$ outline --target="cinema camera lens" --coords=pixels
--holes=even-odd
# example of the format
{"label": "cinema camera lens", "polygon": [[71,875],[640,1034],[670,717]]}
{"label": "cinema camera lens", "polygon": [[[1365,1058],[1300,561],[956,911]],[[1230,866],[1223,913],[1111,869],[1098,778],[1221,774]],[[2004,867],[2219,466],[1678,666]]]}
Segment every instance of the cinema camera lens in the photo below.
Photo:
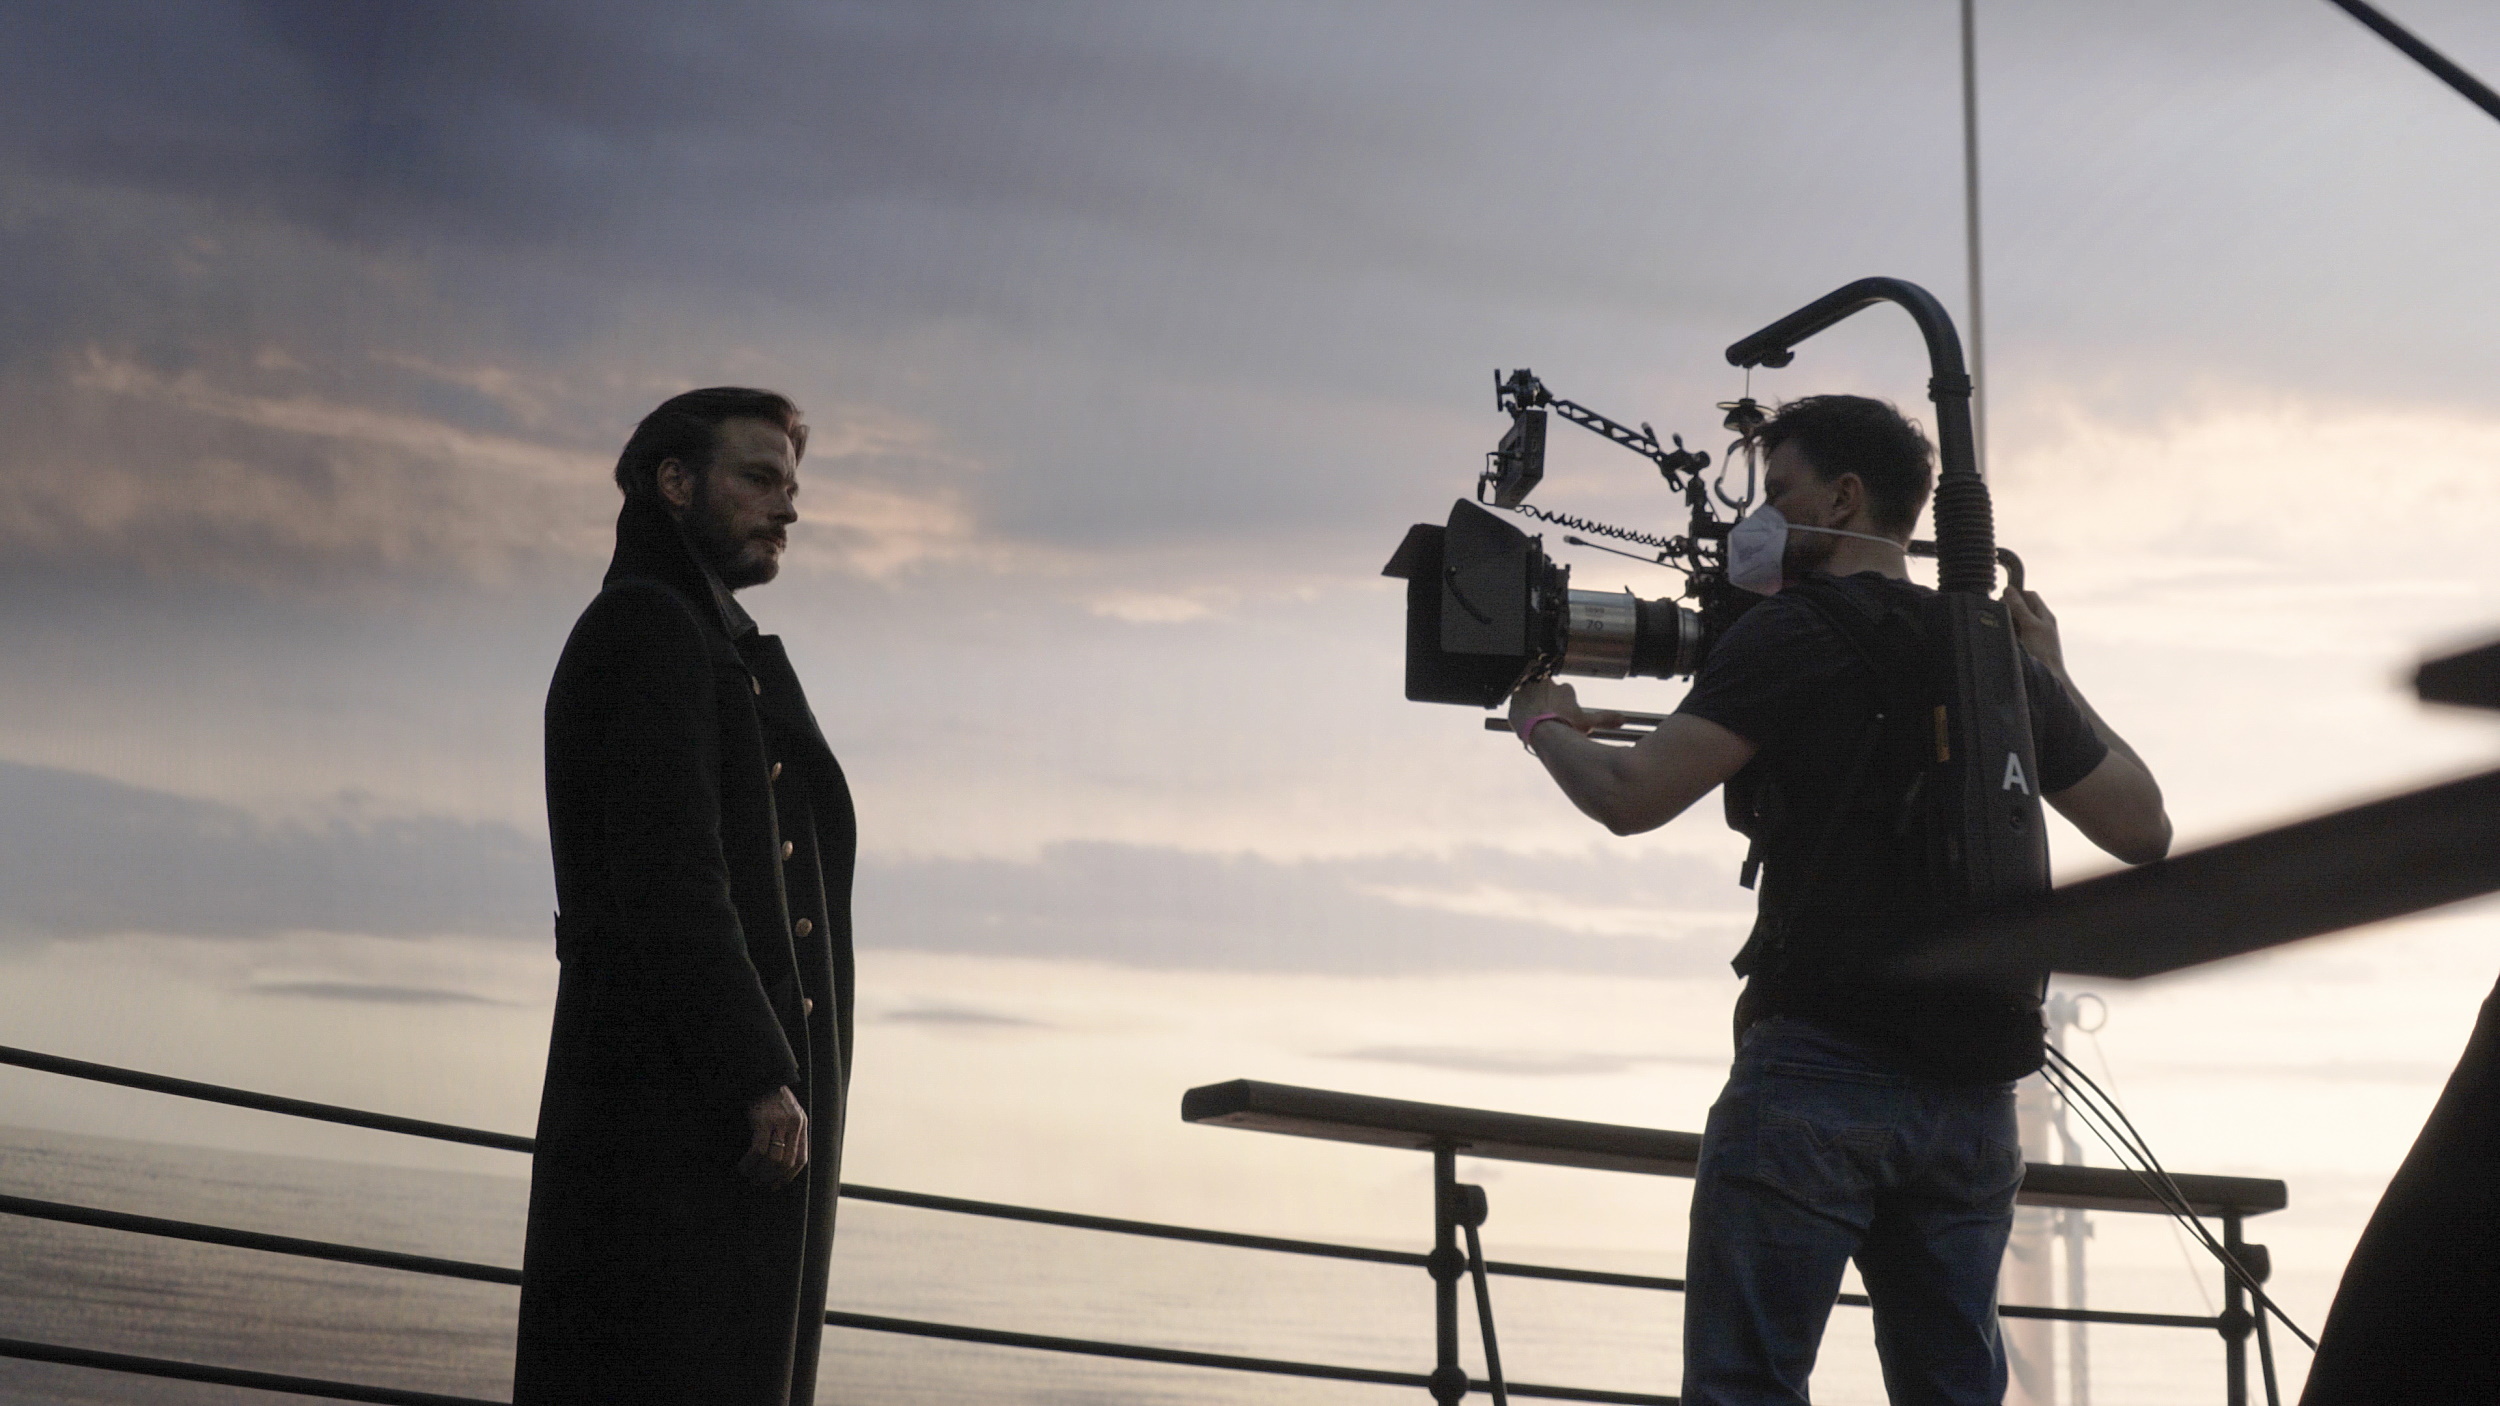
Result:
{"label": "cinema camera lens", "polygon": [[1643,600],[1630,593],[1571,589],[1568,568],[1549,560],[1537,539],[1473,502],[1458,500],[1445,525],[1415,524],[1383,573],[1407,580],[1406,696],[1409,700],[1493,707],[1525,678],[1542,673],[1604,678],[1682,676],[1694,672],[1707,650],[1705,615],[1667,600]]}

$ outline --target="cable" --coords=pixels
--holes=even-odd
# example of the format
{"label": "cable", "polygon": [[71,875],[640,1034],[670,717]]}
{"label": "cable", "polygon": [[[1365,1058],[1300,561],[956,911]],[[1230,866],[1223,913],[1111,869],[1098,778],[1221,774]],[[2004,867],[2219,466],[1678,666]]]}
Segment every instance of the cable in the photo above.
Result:
{"label": "cable", "polygon": [[1509,511],[1573,531],[1585,532],[1652,547],[1668,553],[1676,553],[1682,549],[1681,539],[1672,539],[1582,518],[1572,515],[1552,512],[1524,503],[1508,506]]}
{"label": "cable", "polygon": [[2317,1343],[2276,1304],[2247,1269],[2205,1226],[2174,1181],[2120,1106],[2072,1060],[2051,1046],[2042,1074],[2083,1117],[2087,1127],[2165,1208],[2201,1242],[2256,1301],[2261,1313],[2270,1312],[2305,1345],[2315,1352]]}
{"label": "cable", "polygon": [[[2149,1150],[2129,1146],[2128,1151],[2120,1151],[2125,1137],[2114,1132],[2096,1114],[2085,1117],[2087,1126],[2179,1224],[2187,1226],[2230,1275],[2238,1280],[2257,1305],[2261,1355],[2271,1375],[2271,1345],[2261,1330],[2265,1314],[2270,1313],[2314,1352],[2317,1344],[2264,1291],[2244,1265],[2207,1230],[2166,1172],[2154,1164],[2150,1172],[2128,1163],[2130,1151],[2150,1162]],[[2051,1083],[2080,1107],[2084,1106],[2073,1087],[2051,1075]]]}
{"label": "cable", "polygon": [[[2279,1386],[2266,1319],[2270,1312],[2315,1352],[2316,1343],[2266,1294],[2243,1264],[2207,1231],[2169,1175],[2159,1167],[2149,1148],[2135,1145],[2109,1125],[2097,1107],[2087,1103],[2072,1083],[2064,1080],[2053,1064],[2042,1071],[2074,1110],[2088,1110],[2084,1120],[2093,1133],[2162,1204],[2177,1223],[2187,1225],[2232,1276],[2236,1277],[2258,1305],[2253,1323],[2269,1406],[2280,1406]],[[2119,1150],[2122,1144],[2151,1166],[2151,1174],[2128,1163],[2128,1154]],[[2123,1123],[2125,1115],[2112,1103],[2110,1108]]]}
{"label": "cable", "polygon": [[[2187,1237],[2175,1219],[2164,1221],[2190,1282],[2209,1316],[2218,1315],[2219,1311],[2198,1271],[2197,1251],[2191,1248]],[[2086,1030],[2078,1021],[2076,1028],[2083,1029],[2092,1043],[2094,1053],[2103,1070],[2102,1077],[2113,1089],[2116,1081],[2105,1048],[2098,1039],[2099,1025]],[[2102,1024],[2106,1025],[2107,1009],[2104,1003]]]}
{"label": "cable", "polygon": [[[2042,1071],[2074,1109],[2084,1114],[2086,1124],[2094,1133],[2174,1216],[2182,1216],[2202,1243],[2242,1279],[2243,1285],[2258,1293],[2253,1278],[2205,1228],[2174,1181],[2115,1102],[2059,1052],[2057,1064]],[[2091,1090],[2090,1097],[2075,1085],[2076,1078]],[[2286,1320],[2295,1333],[2301,1331]]]}

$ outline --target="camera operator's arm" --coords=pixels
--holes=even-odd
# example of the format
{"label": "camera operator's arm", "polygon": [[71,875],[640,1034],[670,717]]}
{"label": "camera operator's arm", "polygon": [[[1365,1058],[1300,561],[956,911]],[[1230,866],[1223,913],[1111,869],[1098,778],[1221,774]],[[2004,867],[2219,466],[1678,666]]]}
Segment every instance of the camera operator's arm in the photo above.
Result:
{"label": "camera operator's arm", "polygon": [[1741,769],[1756,751],[1753,743],[1713,721],[1682,714],[1668,716],[1655,731],[1627,748],[1587,738],[1589,728],[1616,724],[1621,719],[1582,711],[1572,687],[1541,678],[1522,685],[1509,702],[1513,730],[1548,713],[1556,716],[1535,726],[1525,739],[1574,806],[1620,836],[1643,832],[1665,824]]}
{"label": "camera operator's arm", "polygon": [[2024,646],[2062,686],[2092,730],[2108,746],[2108,754],[2083,780],[2043,798],[2100,848],[2132,865],[2165,857],[2173,834],[2158,784],[2138,754],[2090,705],[2065,670],[2055,617],[2036,592],[2009,590],[2004,597]]}

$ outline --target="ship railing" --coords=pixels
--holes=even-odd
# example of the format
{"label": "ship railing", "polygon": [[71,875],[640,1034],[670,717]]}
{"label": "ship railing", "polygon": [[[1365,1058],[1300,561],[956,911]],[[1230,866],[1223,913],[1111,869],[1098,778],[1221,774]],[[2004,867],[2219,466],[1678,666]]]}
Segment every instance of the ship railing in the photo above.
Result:
{"label": "ship railing", "polygon": [[[1187,1091],[1182,1117],[1196,1123],[1417,1150],[1433,1157],[1436,1240],[1433,1252],[1404,1251],[1115,1218],[843,1183],[844,1199],[1098,1232],[1425,1269],[1434,1280],[1437,1361],[1430,1372],[1399,1371],[1030,1333],[834,1310],[824,1316],[829,1327],[1168,1365],[1424,1389],[1445,1402],[1495,1385],[1458,1366],[1457,1286],[1464,1275],[1507,1276],[1652,1291],[1682,1292],[1682,1279],[1496,1260],[1455,1251],[1471,1198],[1454,1178],[1458,1156],[1654,1175],[1691,1177],[1699,1152],[1699,1135],[1409,1102],[1242,1080]],[[293,1237],[16,1196],[0,1196],[2,1214],[370,1267],[518,1287],[520,1269]],[[1,1046],[0,1065],[336,1124],[518,1153],[534,1152],[534,1139],[263,1093]],[[0,1357],[336,1400],[412,1406],[505,1406],[488,1400],[0,1337]],[[2234,1284],[2221,1314],[2200,1316],[2025,1305],[2000,1305],[2003,1317],[2205,1330],[2219,1334],[2225,1347],[2227,1406],[2246,1406],[2249,1316],[2244,1295]],[[2036,1164],[2028,1165],[2020,1199],[2024,1204],[2141,1213],[2164,1213],[2163,1201],[2125,1170]],[[2278,1180],[2181,1174],[2175,1180],[2196,1214],[2220,1219],[2226,1244],[2244,1249],[2243,1220],[2287,1205],[2286,1187]],[[1635,1406],[1676,1406],[1672,1395],[1507,1381],[1509,1397]],[[1862,1295],[1841,1295],[1841,1304],[1865,1306]]]}

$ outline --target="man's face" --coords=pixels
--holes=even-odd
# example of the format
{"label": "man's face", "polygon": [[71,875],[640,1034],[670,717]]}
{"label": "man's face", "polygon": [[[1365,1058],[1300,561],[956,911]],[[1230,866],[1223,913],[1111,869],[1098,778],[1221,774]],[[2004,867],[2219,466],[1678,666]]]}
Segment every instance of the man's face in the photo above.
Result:
{"label": "man's face", "polygon": [[659,486],[699,551],[728,588],[735,590],[767,582],[775,578],[790,524],[796,521],[796,457],[790,437],[780,426],[760,419],[740,418],[723,421],[717,432],[716,451],[709,469],[699,475],[669,472],[675,461],[663,466]]}
{"label": "man's face", "polygon": [[[1823,479],[1797,440],[1782,442],[1768,457],[1763,485],[1765,505],[1776,507],[1791,524],[1829,528],[1838,525],[1834,520],[1838,484]],[[1830,559],[1842,539],[1818,532],[1791,532],[1786,539],[1782,573],[1792,579],[1822,568]]]}

